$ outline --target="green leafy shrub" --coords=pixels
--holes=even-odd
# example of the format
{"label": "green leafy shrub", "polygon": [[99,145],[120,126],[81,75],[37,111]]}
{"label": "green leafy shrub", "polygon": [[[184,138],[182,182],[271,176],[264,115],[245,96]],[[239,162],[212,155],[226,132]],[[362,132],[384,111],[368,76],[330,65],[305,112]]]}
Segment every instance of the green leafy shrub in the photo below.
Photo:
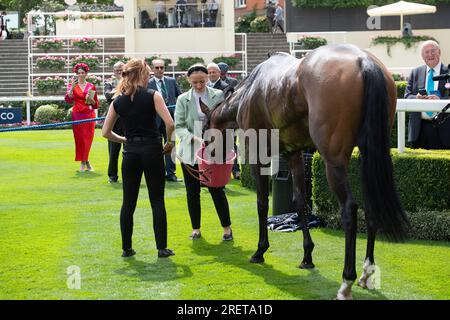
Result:
{"label": "green leafy shrub", "polygon": [[34,117],[34,121],[38,122],[42,124],[46,124],[65,121],[67,112],[63,109],[58,108],[58,105],[50,104],[46,105],[43,105],[37,108]]}
{"label": "green leafy shrub", "polygon": [[252,190],[255,190],[256,192],[256,182],[254,178],[252,177],[251,172],[251,168],[249,164],[241,164],[241,185]]}
{"label": "green leafy shrub", "polygon": [[65,86],[65,80],[62,78],[58,76],[55,77],[37,78],[34,80],[34,84],[39,92],[39,93],[43,94],[52,93],[56,93],[60,90]]}
{"label": "green leafy shrub", "polygon": [[240,17],[239,16],[235,25],[235,32],[238,33],[249,33],[251,28],[250,27],[251,22],[257,17],[256,12],[255,10],[249,14]]}
{"label": "green leafy shrub", "polygon": [[220,56],[213,59],[214,64],[215,63],[219,63],[222,62],[227,64],[230,68],[236,67],[239,63],[241,60],[238,58],[234,56],[227,57],[223,56]]}
{"label": "green leafy shrub", "polygon": [[[407,149],[406,153],[398,154],[396,150],[392,150],[394,170],[394,177],[401,202],[411,219],[411,237],[419,239],[447,240],[449,229],[436,235],[437,230],[442,230],[438,220],[432,215],[434,211],[448,211],[443,222],[447,227],[450,222],[450,152],[441,151],[419,150]],[[317,152],[313,159],[313,201],[318,215],[327,222],[327,226],[334,228],[340,227],[339,206],[334,196],[329,190],[324,164]],[[358,152],[356,150],[352,156],[348,172],[352,193],[360,208],[363,208],[362,195],[359,176]],[[365,231],[364,215],[361,211],[358,215],[359,220],[358,227],[359,231]]]}
{"label": "green leafy shrub", "polygon": [[177,66],[179,70],[187,71],[185,70],[187,70],[193,65],[197,63],[204,63],[204,59],[200,57],[181,57],[178,59]]}
{"label": "green leafy shrub", "polygon": [[168,67],[172,62],[172,60],[168,58],[163,58],[159,56],[153,56],[145,58],[145,60],[147,63],[147,64],[151,66],[153,60],[158,59],[160,59],[164,61],[165,68],[167,69]]}
{"label": "green leafy shrub", "polygon": [[387,53],[390,57],[391,55],[391,47],[396,44],[399,43],[403,43],[406,49],[410,48],[414,45],[420,42],[429,40],[433,40],[437,42],[438,41],[434,38],[430,36],[417,36],[407,37],[385,36],[379,36],[372,39],[371,44],[372,45],[386,45],[387,47]]}
{"label": "green leafy shrub", "polygon": [[178,85],[183,92],[188,92],[186,91],[190,90],[191,86],[186,75],[181,75],[176,78],[176,80]]}
{"label": "green leafy shrub", "polygon": [[257,16],[250,24],[250,32],[257,33],[265,33],[269,32],[269,25],[267,22],[267,17],[265,16]]}
{"label": "green leafy shrub", "polygon": [[305,49],[308,50],[312,50],[317,48],[321,46],[327,45],[327,41],[325,38],[318,36],[305,36],[297,42]]}
{"label": "green leafy shrub", "polygon": [[397,94],[397,98],[402,99],[404,98],[405,93],[407,85],[407,82],[405,81],[396,81]]}

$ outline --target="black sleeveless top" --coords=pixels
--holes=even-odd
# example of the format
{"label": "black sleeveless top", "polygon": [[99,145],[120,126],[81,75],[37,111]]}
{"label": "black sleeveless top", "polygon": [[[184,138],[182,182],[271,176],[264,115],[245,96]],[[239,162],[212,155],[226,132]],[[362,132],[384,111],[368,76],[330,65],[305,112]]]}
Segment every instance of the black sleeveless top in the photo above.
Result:
{"label": "black sleeveless top", "polygon": [[114,109],[118,115],[122,118],[123,126],[126,138],[129,139],[135,137],[141,137],[161,139],[160,133],[156,125],[155,118],[156,120],[156,112],[154,102],[154,96],[155,90],[139,87],[135,93],[133,101],[131,101],[130,96],[125,95],[121,95],[115,98],[113,102]]}

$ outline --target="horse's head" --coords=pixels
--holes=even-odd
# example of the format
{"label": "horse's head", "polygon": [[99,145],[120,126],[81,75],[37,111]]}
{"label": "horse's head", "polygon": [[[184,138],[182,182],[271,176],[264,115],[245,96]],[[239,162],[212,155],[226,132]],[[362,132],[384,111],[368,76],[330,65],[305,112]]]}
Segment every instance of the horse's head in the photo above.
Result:
{"label": "horse's head", "polygon": [[[227,153],[227,139],[230,138],[232,132],[226,129],[236,129],[238,128],[236,120],[237,112],[237,107],[233,107],[230,103],[230,100],[234,92],[234,88],[228,87],[223,91],[224,95],[224,100],[215,106],[209,111],[207,104],[206,106],[200,99],[200,105],[203,112],[207,114],[207,121],[203,128],[203,135],[205,138],[205,144],[207,147],[210,143],[214,143],[216,137],[215,133],[219,130],[223,152],[224,157]],[[211,129],[216,129],[213,131],[207,132]],[[215,146],[220,148],[218,145]]]}
{"label": "horse's head", "polygon": [[223,90],[224,100],[215,106],[209,112],[208,106],[201,101],[200,102],[201,107],[202,111],[207,114],[207,120],[205,126],[204,124],[203,132],[209,129],[216,129],[222,132],[228,129],[234,129],[238,128],[236,120],[237,112],[237,108],[231,106],[230,101],[233,95],[234,91],[233,87],[229,86]]}

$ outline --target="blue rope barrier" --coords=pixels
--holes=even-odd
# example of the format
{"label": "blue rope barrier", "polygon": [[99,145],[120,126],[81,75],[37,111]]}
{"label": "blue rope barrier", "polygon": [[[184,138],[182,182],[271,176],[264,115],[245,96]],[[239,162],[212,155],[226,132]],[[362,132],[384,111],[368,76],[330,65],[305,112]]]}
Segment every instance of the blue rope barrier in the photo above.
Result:
{"label": "blue rope barrier", "polygon": [[84,123],[98,121],[103,120],[106,118],[104,117],[96,117],[98,118],[88,119],[75,121],[56,123],[39,125],[29,126],[20,127],[4,128],[0,129],[0,132],[17,131],[23,131],[39,129],[54,127],[69,125]]}
{"label": "blue rope barrier", "polygon": [[[48,124],[30,126],[18,127],[4,128],[0,128],[0,132],[22,131],[25,131],[39,129],[69,125],[84,123],[98,121],[103,120],[107,117],[97,117],[97,118],[82,120],[65,122]],[[166,107],[169,109],[173,109],[177,106],[175,105],[171,105]]]}

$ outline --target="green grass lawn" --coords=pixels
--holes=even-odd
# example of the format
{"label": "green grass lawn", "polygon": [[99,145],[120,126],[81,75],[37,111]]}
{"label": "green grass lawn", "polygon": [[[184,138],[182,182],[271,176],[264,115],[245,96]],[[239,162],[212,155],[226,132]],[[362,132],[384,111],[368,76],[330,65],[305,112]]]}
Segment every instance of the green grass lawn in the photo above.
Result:
{"label": "green grass lawn", "polygon": [[[196,242],[187,239],[191,231],[183,183],[169,183],[166,188],[166,202],[168,217],[168,243],[177,255],[167,259],[157,259],[153,233],[150,207],[144,180],[135,214],[134,247],[137,252],[135,258],[121,259],[119,216],[122,195],[121,184],[107,184],[107,143],[98,129],[91,152],[91,162],[95,169],[94,173],[77,173],[79,163],[74,162],[74,144],[71,130],[0,133],[0,299],[333,299],[340,285],[343,265],[344,244],[343,233],[326,229],[314,229],[311,234],[316,245],[314,252],[315,271],[297,269],[302,253],[301,232],[289,233],[269,233],[271,246],[266,255],[266,263],[259,265],[248,262],[256,247],[258,232],[255,194],[233,181],[227,188],[233,225],[234,242],[221,242],[222,229],[207,190],[202,190],[202,238]],[[413,241],[401,245],[381,241],[376,243],[376,261],[381,271],[381,290],[367,291],[354,286],[354,299],[450,299],[450,244],[445,242]],[[81,289],[69,289],[67,269],[70,265],[79,267],[81,274]],[[357,271],[360,276],[365,252],[365,235],[359,235],[357,251]]]}

